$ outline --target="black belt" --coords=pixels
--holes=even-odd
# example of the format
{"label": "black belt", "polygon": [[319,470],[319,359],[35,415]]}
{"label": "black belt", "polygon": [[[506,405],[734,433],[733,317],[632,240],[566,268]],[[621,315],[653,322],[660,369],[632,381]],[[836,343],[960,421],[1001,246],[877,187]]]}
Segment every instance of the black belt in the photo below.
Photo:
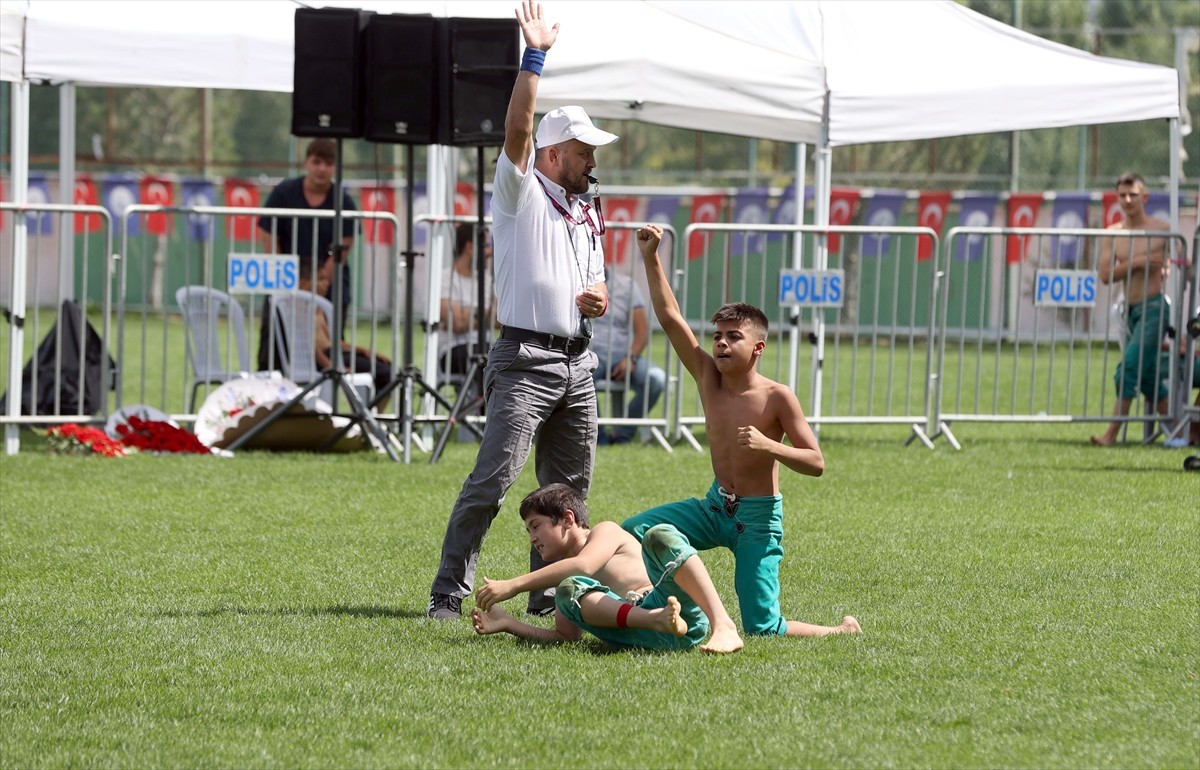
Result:
{"label": "black belt", "polygon": [[582,337],[566,337],[514,327],[504,326],[501,331],[500,338],[534,345],[546,349],[561,352],[568,356],[573,357],[581,354],[587,350],[589,343],[589,339]]}

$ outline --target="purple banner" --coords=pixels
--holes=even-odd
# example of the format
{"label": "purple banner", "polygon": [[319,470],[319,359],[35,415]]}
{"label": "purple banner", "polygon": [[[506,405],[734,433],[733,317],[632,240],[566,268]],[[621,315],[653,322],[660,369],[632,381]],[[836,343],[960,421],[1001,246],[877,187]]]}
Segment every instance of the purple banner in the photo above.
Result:
{"label": "purple banner", "polygon": [[[1170,194],[1167,192],[1150,192],[1145,208],[1145,212],[1148,216],[1158,218],[1168,222],[1170,221]],[[1187,204],[1185,195],[1181,195],[1179,201],[1179,210],[1181,214],[1185,209]]]}
{"label": "purple banner", "polygon": [[[771,224],[784,225],[796,225],[797,220],[795,188],[794,183],[787,186],[778,200],[771,219]],[[805,186],[804,191],[806,210],[813,197],[813,190],[812,186]],[[784,239],[784,234],[778,233],[771,233],[768,238],[769,243],[778,243]]]}
{"label": "purple banner", "polygon": [[[1053,204],[1051,218],[1051,227],[1063,229],[1081,229],[1087,227],[1088,213],[1091,196],[1087,193],[1057,193]],[[1071,266],[1078,262],[1080,254],[1081,237],[1065,235],[1063,236],[1051,236],[1049,240],[1050,253],[1049,258],[1052,263]]]}
{"label": "purple banner", "polygon": [[[425,182],[414,183],[413,190],[413,211],[406,221],[415,222],[417,217],[427,214],[429,210],[428,188]],[[414,224],[413,239],[413,251],[427,253],[430,240],[430,235],[432,224],[428,222]],[[407,203],[407,193],[401,197]],[[453,249],[453,237],[451,236],[451,249]]]}
{"label": "purple banner", "polygon": [[673,226],[675,216],[679,207],[679,196],[654,196],[647,199],[645,214],[647,222],[656,224]]}
{"label": "purple banner", "polygon": [[[958,227],[992,227],[996,207],[999,199],[997,194],[968,194],[961,199]],[[974,261],[981,258],[987,236],[974,234],[963,237],[958,237],[955,259]]]}
{"label": "purple banner", "polygon": [[[901,210],[906,198],[904,192],[876,192],[868,202],[864,222],[864,226],[894,228],[898,223]],[[863,234],[861,248],[863,256],[882,256],[888,252],[890,247],[890,235]]]}
{"label": "purple banner", "polygon": [[[182,183],[183,205],[188,208],[214,205],[215,197],[215,190],[213,182],[203,179],[185,179]],[[190,239],[197,241],[206,241],[212,238],[212,215],[189,213],[187,227]]]}
{"label": "purple banner", "polygon": [[[53,203],[47,177],[43,174],[32,173],[28,174],[27,205],[35,206]],[[29,235],[40,236],[50,235],[53,231],[53,217],[48,211],[26,215],[27,229]]]}
{"label": "purple banner", "polygon": [[134,176],[122,174],[109,174],[104,177],[102,203],[112,216],[115,232],[119,232],[128,224],[128,235],[133,238],[140,234],[139,217],[133,217],[126,221],[124,214],[127,208],[137,203],[139,198],[138,181]]}
{"label": "purple banner", "polygon": [[[748,225],[756,225],[765,224],[768,220],[769,192],[767,188],[744,188],[737,191],[734,201],[733,223]],[[731,236],[731,255],[737,257],[753,254],[764,254],[766,243],[765,233],[734,232]]]}

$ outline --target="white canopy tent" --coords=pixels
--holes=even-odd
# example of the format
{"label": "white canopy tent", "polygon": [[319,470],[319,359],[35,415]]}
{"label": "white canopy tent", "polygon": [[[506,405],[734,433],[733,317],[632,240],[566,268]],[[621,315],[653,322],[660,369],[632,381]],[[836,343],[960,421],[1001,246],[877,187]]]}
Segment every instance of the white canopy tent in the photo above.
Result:
{"label": "white canopy tent", "polygon": [[[816,144],[817,222],[828,222],[829,154],[833,146],[977,133],[1167,118],[1178,143],[1179,94],[1177,76],[1170,68],[1103,58],[1049,42],[983,17],[949,0],[794,0],[790,2],[665,2],[624,0],[602,3],[548,3],[547,20],[563,25],[539,90],[539,109],[579,102],[598,118],[617,118],[798,143],[798,178],[804,178],[805,144]],[[64,84],[63,111],[73,113],[73,85],[126,85],[240,89],[291,92],[293,14],[299,6],[357,7],[379,12],[510,18],[519,0],[465,0],[446,2],[297,2],[290,0],[131,2],[127,0],[0,0],[0,77],[13,82],[13,200],[25,201],[28,169],[28,82]],[[16,227],[12,309],[24,314],[24,227]],[[73,177],[73,122],[63,119],[63,142],[64,178]],[[13,366],[9,382],[19,384],[20,336],[14,327]],[[1171,168],[1172,192],[1178,191],[1178,159]]]}

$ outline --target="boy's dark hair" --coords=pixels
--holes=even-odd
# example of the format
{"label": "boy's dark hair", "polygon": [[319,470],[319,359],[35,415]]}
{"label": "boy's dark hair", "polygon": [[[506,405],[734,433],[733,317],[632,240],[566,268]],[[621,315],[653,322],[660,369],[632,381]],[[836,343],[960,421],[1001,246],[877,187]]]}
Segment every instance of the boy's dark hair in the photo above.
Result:
{"label": "boy's dark hair", "polygon": [[329,163],[336,163],[336,144],[334,140],[329,138],[315,138],[306,146],[305,157],[306,159],[311,156],[316,156]]}
{"label": "boy's dark hair", "polygon": [[574,513],[576,523],[588,530],[590,526],[586,503],[582,495],[573,487],[560,483],[551,483],[537,489],[530,493],[522,500],[519,513],[523,521],[531,515],[539,514],[549,517],[554,524],[558,523],[563,517],[565,511],[569,509]]}
{"label": "boy's dark hair", "polygon": [[[475,243],[475,225],[471,223],[461,223],[456,227],[455,234],[455,256],[461,255],[466,245]],[[485,229],[484,238],[487,239],[487,233]]]}
{"label": "boy's dark hair", "polygon": [[1118,177],[1115,186],[1118,188],[1125,185],[1140,185],[1145,189],[1147,186],[1143,177],[1139,174],[1135,172],[1127,172]]}
{"label": "boy's dark hair", "polygon": [[764,312],[755,306],[744,303],[727,303],[719,308],[710,319],[713,323],[729,321],[741,324],[747,321],[753,327],[758,339],[766,340],[769,329],[769,321]]}

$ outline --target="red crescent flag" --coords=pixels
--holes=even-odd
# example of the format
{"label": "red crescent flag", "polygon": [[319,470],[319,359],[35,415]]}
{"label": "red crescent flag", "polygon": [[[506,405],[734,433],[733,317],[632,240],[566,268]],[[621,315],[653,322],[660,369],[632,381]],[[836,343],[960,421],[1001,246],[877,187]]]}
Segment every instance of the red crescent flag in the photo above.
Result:
{"label": "red crescent flag", "polygon": [[[629,259],[634,243],[634,231],[628,229],[609,227],[604,236],[604,251],[609,265],[623,265]],[[637,211],[641,199],[636,197],[609,198],[604,196],[601,200],[602,211],[606,224],[630,223],[638,220]]]}
{"label": "red crescent flag", "polygon": [[[834,226],[848,225],[853,219],[861,196],[861,191],[853,188],[832,188],[830,196],[829,225]],[[841,234],[829,234],[828,239],[828,251],[839,251],[841,246]]]}
{"label": "red crescent flag", "polygon": [[1114,190],[1104,191],[1102,200],[1103,212],[1103,227],[1106,228],[1119,223],[1123,221],[1124,215],[1119,202],[1118,193]]}
{"label": "red crescent flag", "polygon": [[[921,193],[919,197],[917,226],[933,229],[940,237],[942,233],[952,196],[951,191],[927,191]],[[917,257],[918,261],[930,259],[934,256],[934,240],[927,236],[919,236],[918,241],[918,248]]]}
{"label": "red crescent flag", "polygon": [[[713,195],[701,195],[693,196],[690,218],[690,223],[714,223],[719,221],[724,202],[725,196],[720,194]],[[695,232],[691,236],[688,247],[688,259],[692,260],[703,256],[709,237],[707,233]]]}
{"label": "red crescent flag", "polygon": [[[98,194],[94,183],[89,175],[83,174],[77,177],[74,188],[74,205],[98,205]],[[76,233],[91,233],[101,230],[101,219],[99,215],[93,214],[86,215],[77,213],[74,218],[74,229]]]}
{"label": "red crescent flag", "polygon": [[[225,206],[230,207],[237,207],[256,208],[260,206],[260,197],[257,185],[247,180],[232,178],[227,178],[224,185]],[[231,216],[227,224],[230,238],[236,241],[253,241],[255,237],[255,218],[251,216]]]}
{"label": "red crescent flag", "polygon": [[[173,191],[171,180],[162,177],[146,176],[140,182],[140,203],[168,207],[172,205]],[[158,213],[146,216],[146,229],[149,234],[156,235],[166,235],[169,227],[167,214]]]}
{"label": "red crescent flag", "polygon": [[456,186],[454,206],[454,212],[456,216],[469,216],[477,214],[475,196],[475,189],[473,185],[465,182],[458,182]]}
{"label": "red crescent flag", "polygon": [[[362,190],[363,211],[395,212],[395,193],[393,189],[385,186],[379,187],[367,187]],[[391,221],[370,219],[363,219],[365,241],[369,243],[376,243],[389,246],[393,244],[395,239],[394,226]]]}
{"label": "red crescent flag", "polygon": [[[1044,197],[1042,193],[1012,193],[1008,201],[1008,227],[1012,228],[1021,227],[1036,227],[1037,216]],[[1011,235],[1007,237],[1006,248],[1006,264],[1013,264],[1018,263],[1023,260],[1028,250],[1032,236],[1023,236]]]}

